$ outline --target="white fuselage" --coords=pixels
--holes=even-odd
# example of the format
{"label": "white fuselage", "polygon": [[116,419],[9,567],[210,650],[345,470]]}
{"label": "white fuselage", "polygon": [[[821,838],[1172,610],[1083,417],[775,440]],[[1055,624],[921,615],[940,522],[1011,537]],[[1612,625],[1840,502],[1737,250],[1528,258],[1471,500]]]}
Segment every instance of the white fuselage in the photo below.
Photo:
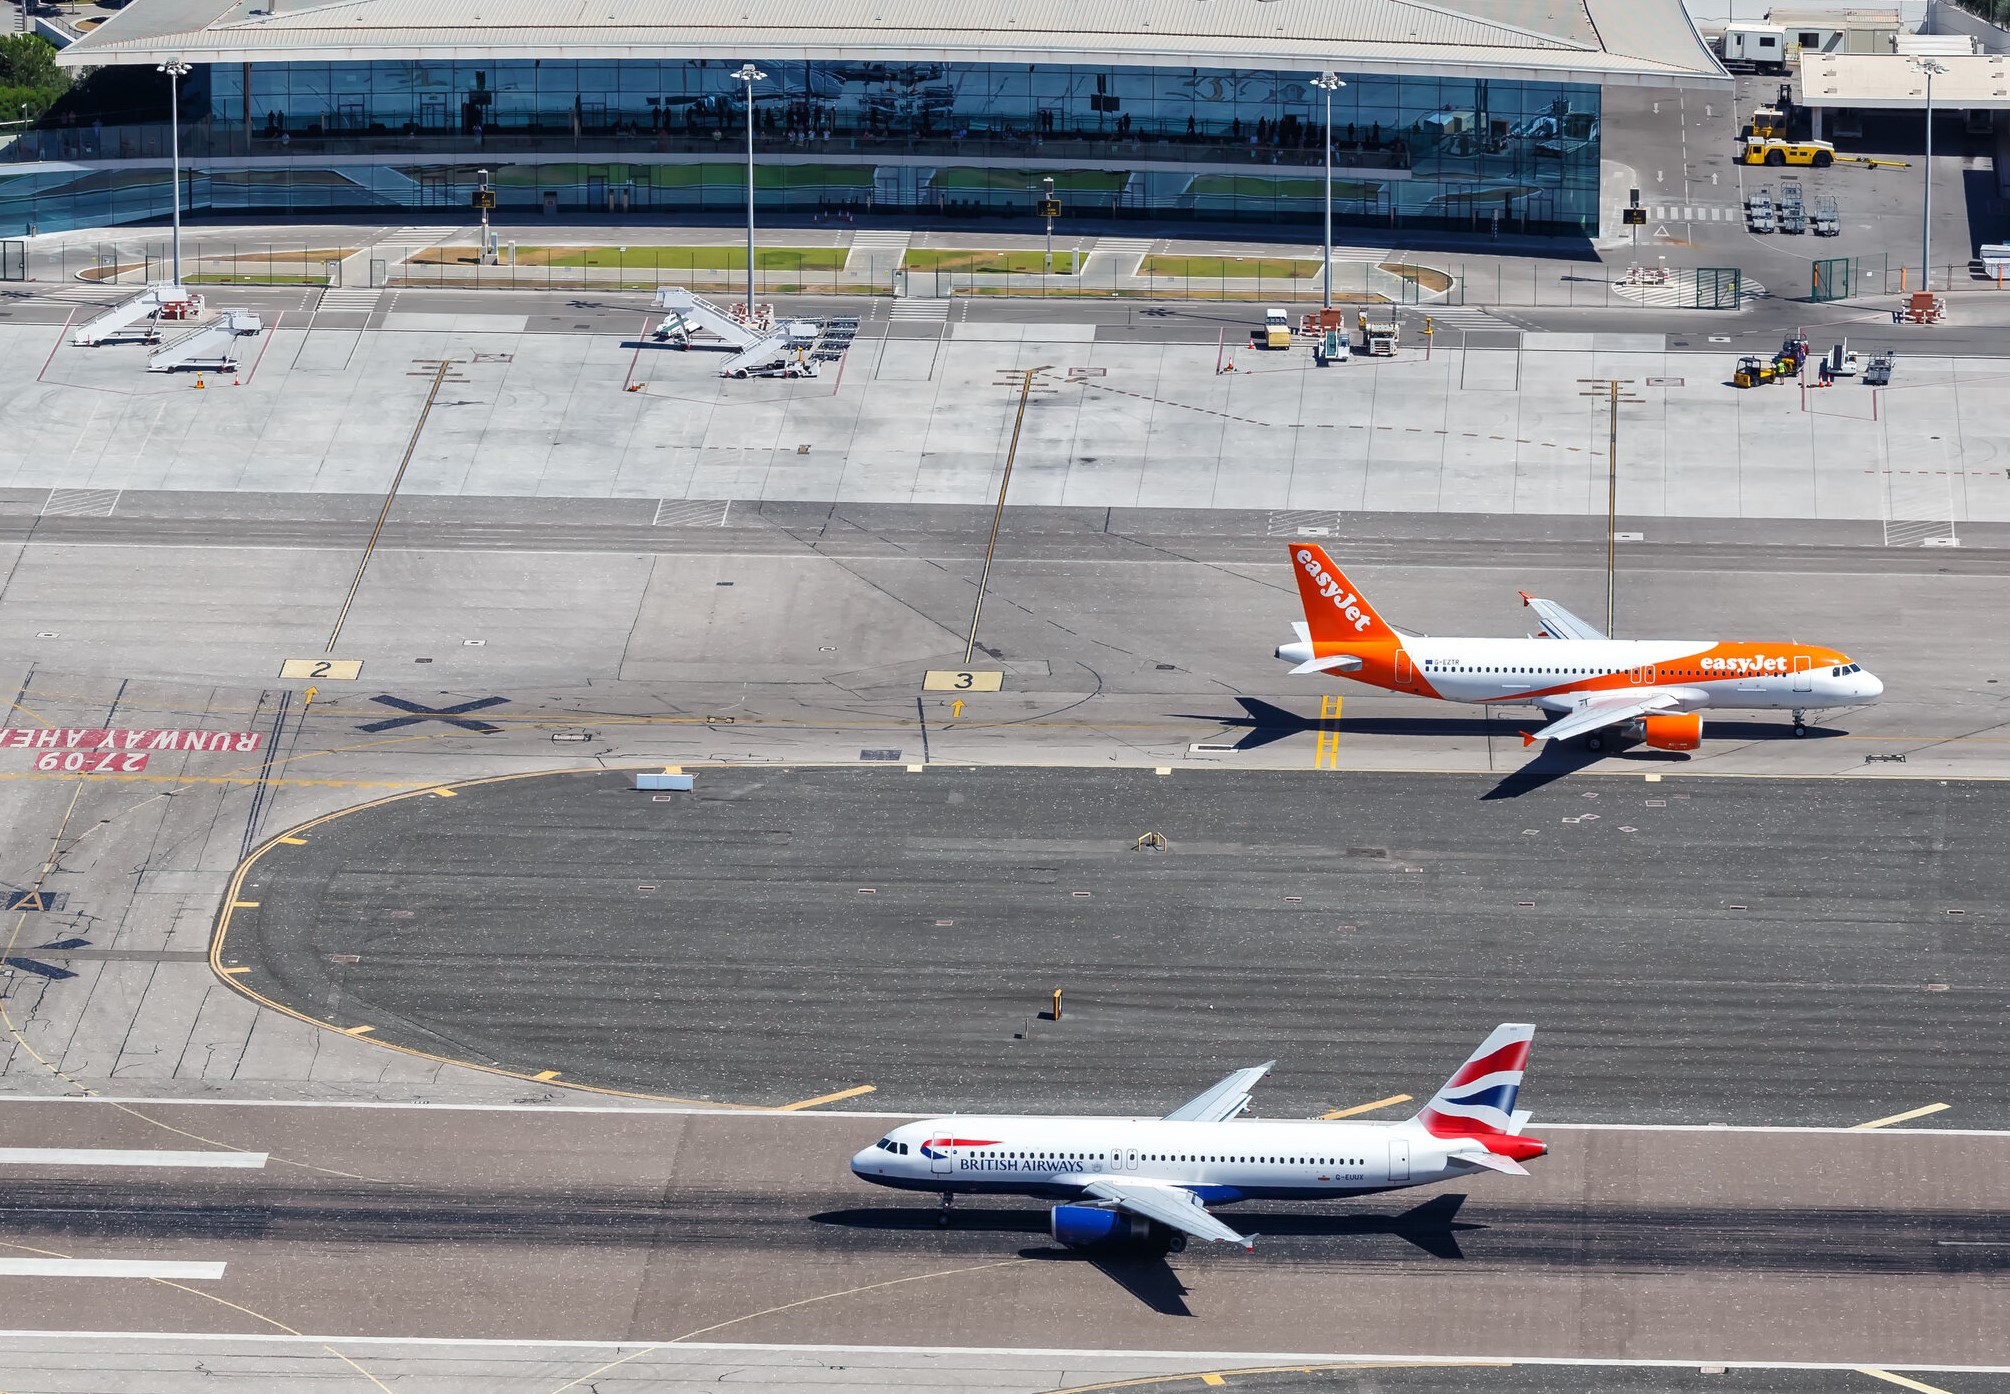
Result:
{"label": "white fuselage", "polygon": [[1789,658],[1722,659],[1729,667],[1704,666],[1718,646],[1712,641],[1654,640],[1575,640],[1512,638],[1429,639],[1406,640],[1405,646],[1425,678],[1449,701],[1498,704],[1522,701],[1554,711],[1570,711],[1576,704],[1576,690],[1588,689],[1584,695],[1601,695],[1625,689],[1613,686],[1614,679],[1627,678],[1627,686],[1677,693],[1688,709],[1819,709],[1871,701],[1883,686],[1868,673],[1840,674],[1834,665],[1795,671]]}
{"label": "white fuselage", "polygon": [[[1667,692],[1678,696],[1682,709],[1767,709],[1818,710],[1874,702],[1884,689],[1880,680],[1848,661],[1817,663],[1793,646],[1733,645],[1704,640],[1645,640],[1404,636],[1401,646],[1407,665],[1444,700],[1477,704],[1525,704],[1564,714],[1586,701],[1631,692]],[[1299,663],[1313,656],[1313,645],[1302,641],[1279,647],[1278,658]]]}
{"label": "white fuselage", "polygon": [[1186,1186],[1212,1205],[1247,1198],[1332,1198],[1405,1188],[1478,1173],[1484,1169],[1451,1156],[1461,1139],[1438,1139],[1409,1124],[1309,1121],[1171,1122],[1159,1119],[999,1116],[940,1118],[902,1125],[851,1158],[852,1172],[867,1182],[900,1189],[956,1194],[1006,1194],[1065,1199],[1099,1176]]}

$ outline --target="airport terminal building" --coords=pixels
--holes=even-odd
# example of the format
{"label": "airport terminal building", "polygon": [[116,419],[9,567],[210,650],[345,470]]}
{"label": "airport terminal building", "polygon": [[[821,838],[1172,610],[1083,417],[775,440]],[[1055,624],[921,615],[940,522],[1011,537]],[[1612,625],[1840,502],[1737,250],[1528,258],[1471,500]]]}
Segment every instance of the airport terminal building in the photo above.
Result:
{"label": "airport terminal building", "polygon": [[[1316,222],[1327,96],[1311,79],[1330,69],[1347,83],[1332,96],[1335,219],[1347,225],[1588,235],[1597,229],[1602,87],[1722,85],[1726,77],[1675,0],[827,0],[813,6],[764,0],[137,0],[63,53],[66,66],[184,62],[182,146],[185,206],[198,212],[293,214],[466,208],[485,169],[505,209],[681,215],[726,214],[745,206],[748,84],[735,74],[752,62],[756,200],[767,209],[907,210],[926,217],[1030,215],[1046,177],[1070,214],[1156,221]],[[0,229],[45,231],[166,216],[169,209],[166,122],[29,130],[6,147],[0,175]]]}

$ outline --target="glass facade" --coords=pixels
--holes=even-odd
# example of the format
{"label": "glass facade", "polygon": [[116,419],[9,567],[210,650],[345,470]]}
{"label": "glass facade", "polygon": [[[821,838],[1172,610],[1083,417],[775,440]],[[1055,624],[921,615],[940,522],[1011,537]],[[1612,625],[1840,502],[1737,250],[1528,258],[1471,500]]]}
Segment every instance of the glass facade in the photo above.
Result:
{"label": "glass facade", "polygon": [[[757,200],[768,207],[912,208],[932,214],[1028,215],[1047,176],[1071,214],[1171,220],[1317,220],[1322,202],[1320,167],[1325,98],[1306,74],[1216,69],[880,62],[763,62],[756,88]],[[744,199],[745,86],[724,61],[529,61],[218,65],[189,80],[184,154],[209,163],[189,188],[194,208],[293,210],[467,205],[478,165],[490,168],[504,205],[590,210],[727,211]],[[1336,219],[1359,226],[1469,228],[1589,235],[1597,226],[1600,92],[1595,85],[1346,73],[1332,104]],[[0,181],[0,218],[17,225],[39,211],[44,229],[142,216],[149,183],[165,208],[165,177],[134,170],[138,182],[109,180],[97,175]],[[110,158],[160,142],[131,130],[28,133],[6,159]]]}

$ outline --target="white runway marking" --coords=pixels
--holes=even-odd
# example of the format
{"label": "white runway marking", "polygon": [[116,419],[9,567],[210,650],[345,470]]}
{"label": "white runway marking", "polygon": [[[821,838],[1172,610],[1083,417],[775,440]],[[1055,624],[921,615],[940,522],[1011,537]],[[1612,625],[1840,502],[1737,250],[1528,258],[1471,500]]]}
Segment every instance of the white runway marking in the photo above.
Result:
{"label": "white runway marking", "polygon": [[0,1165],[51,1166],[83,1166],[259,1169],[266,1166],[269,1154],[260,1152],[136,1150],[60,1148],[0,1148]]}
{"label": "white runway marking", "polygon": [[132,1260],[104,1260],[0,1257],[0,1276],[167,1279],[188,1280],[218,1280],[224,1276],[226,1263]]}
{"label": "white runway marking", "polygon": [[[849,1345],[773,1342],[695,1342],[670,1337],[609,1340],[428,1337],[362,1335],[189,1332],[73,1331],[26,1329],[0,1331],[0,1342],[20,1339],[101,1341],[192,1342],[211,1347],[227,1344],[449,1348],[493,1351],[510,1349],[625,1352],[655,1345],[664,1355],[692,1352],[897,1356],[1028,1356],[1074,1361],[1166,1361],[1224,1367],[1263,1364],[1419,1364],[1472,1365],[1475,1356],[1373,1352],[1171,1351],[990,1346]],[[1858,1371],[1862,1363],[1723,1359],[1698,1354],[1680,1358],[1498,1357],[1502,1365],[1626,1369],[1693,1369],[1702,1363],[1722,1363],[1732,1368],[1754,1370]],[[1877,1368],[1927,1373],[2007,1374],[2010,1366],[1889,1362]]]}

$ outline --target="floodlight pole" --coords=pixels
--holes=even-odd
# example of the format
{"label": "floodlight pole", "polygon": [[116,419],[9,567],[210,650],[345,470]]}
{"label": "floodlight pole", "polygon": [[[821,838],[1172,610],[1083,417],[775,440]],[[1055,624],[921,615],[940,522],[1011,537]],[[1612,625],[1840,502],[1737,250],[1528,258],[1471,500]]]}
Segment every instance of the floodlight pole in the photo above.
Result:
{"label": "floodlight pole", "polygon": [[750,322],[754,316],[755,292],[755,184],[754,155],[754,83],[767,77],[749,61],[733,74],[733,78],[746,83],[747,135],[747,277],[746,312]]}
{"label": "floodlight pole", "polygon": [[1936,59],[1929,57],[1916,57],[1911,60],[1913,67],[1925,75],[1925,108],[1924,185],[1922,231],[1922,272],[1920,290],[1930,293],[1930,256],[1932,201],[1933,107],[1933,79],[1936,74],[1944,74],[1949,70]]}
{"label": "floodlight pole", "polygon": [[1346,85],[1335,73],[1328,71],[1313,79],[1313,85],[1323,90],[1325,95],[1324,150],[1324,256],[1322,276],[1322,309],[1331,309],[1332,247],[1332,101],[1335,90]]}
{"label": "floodlight pole", "polygon": [[171,107],[171,172],[172,194],[171,274],[172,284],[178,286],[182,283],[181,268],[181,205],[182,197],[179,167],[179,136],[178,91],[179,80],[191,70],[191,65],[177,57],[164,60],[157,69],[170,77]]}
{"label": "floodlight pole", "polygon": [[1608,638],[1615,637],[1614,629],[1616,578],[1616,511],[1618,428],[1618,407],[1623,402],[1641,402],[1642,398],[1623,393],[1623,389],[1631,386],[1633,380],[1601,379],[1579,379],[1581,383],[1594,386],[1594,390],[1579,393],[1583,396],[1606,399],[1609,411],[1608,430],[1608,551],[1605,634]]}

